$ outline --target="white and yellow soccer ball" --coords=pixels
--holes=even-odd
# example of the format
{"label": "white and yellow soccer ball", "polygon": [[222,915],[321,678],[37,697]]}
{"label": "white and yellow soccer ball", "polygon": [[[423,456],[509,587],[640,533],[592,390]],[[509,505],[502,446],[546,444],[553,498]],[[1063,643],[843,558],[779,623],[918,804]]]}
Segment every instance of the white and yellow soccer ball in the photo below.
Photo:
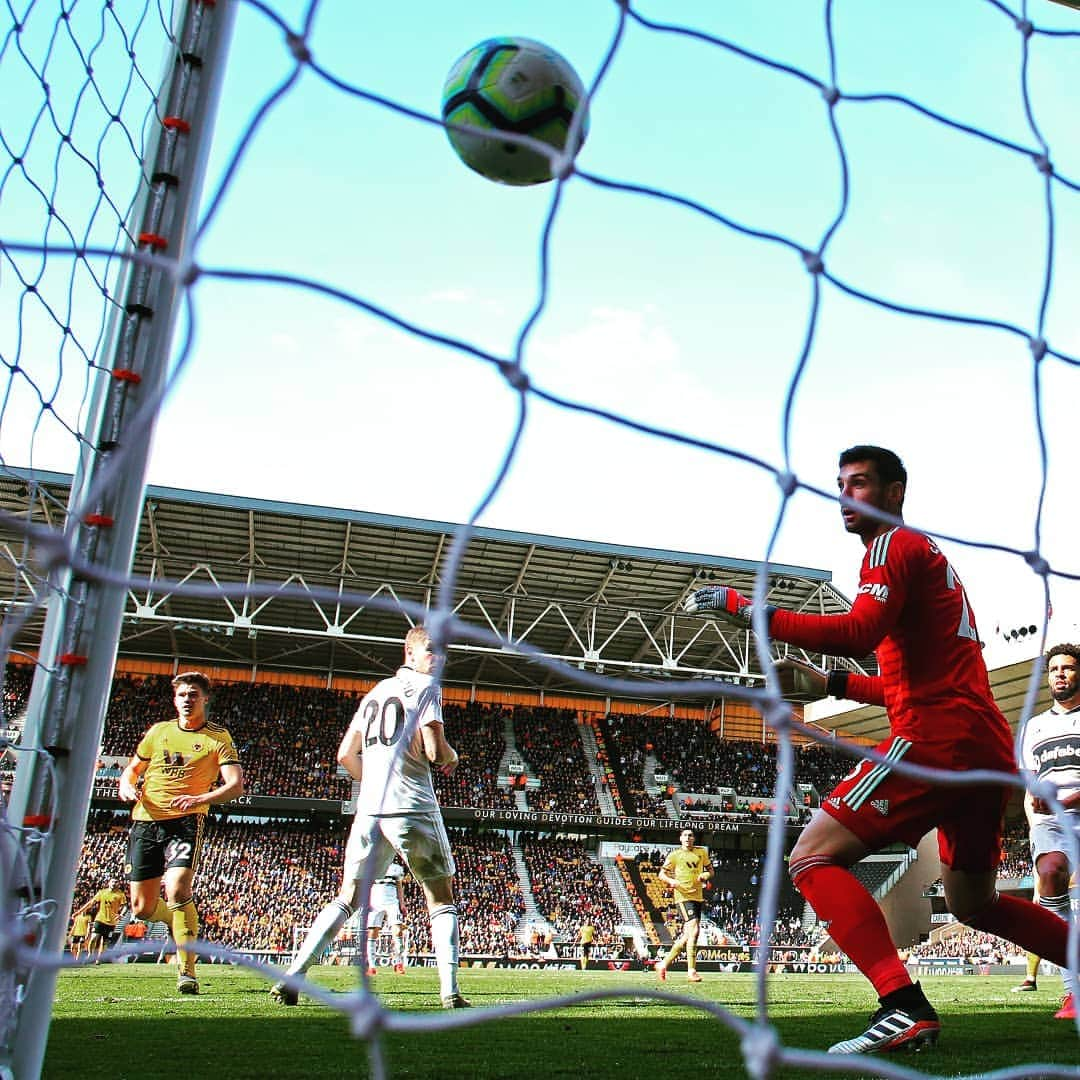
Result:
{"label": "white and yellow soccer ball", "polygon": [[[519,186],[538,184],[553,179],[552,162],[546,154],[502,137],[506,131],[534,138],[561,152],[566,149],[572,120],[585,101],[584,85],[572,67],[558,52],[543,44],[527,38],[503,37],[482,41],[455,62],[443,86],[442,118],[450,124],[468,124],[476,132],[446,128],[451,145],[466,166],[494,181]],[[586,135],[588,116],[582,118],[572,156],[580,149]]]}

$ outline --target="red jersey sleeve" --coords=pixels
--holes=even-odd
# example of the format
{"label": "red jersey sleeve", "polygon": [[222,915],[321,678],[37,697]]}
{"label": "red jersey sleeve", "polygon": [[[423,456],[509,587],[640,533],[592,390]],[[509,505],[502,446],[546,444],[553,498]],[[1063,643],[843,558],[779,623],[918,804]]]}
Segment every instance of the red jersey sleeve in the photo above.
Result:
{"label": "red jersey sleeve", "polygon": [[847,678],[846,691],[845,695],[847,699],[867,704],[878,705],[885,705],[884,680],[879,676],[869,676],[850,673]]}
{"label": "red jersey sleeve", "polygon": [[[894,528],[874,540],[868,547],[862,563],[858,593],[849,613],[838,615],[811,615],[776,609],[768,627],[772,637],[813,651],[845,656],[865,656],[872,653],[897,624],[907,599],[912,565],[911,546],[905,543],[900,528]],[[872,703],[881,703],[876,696]]]}

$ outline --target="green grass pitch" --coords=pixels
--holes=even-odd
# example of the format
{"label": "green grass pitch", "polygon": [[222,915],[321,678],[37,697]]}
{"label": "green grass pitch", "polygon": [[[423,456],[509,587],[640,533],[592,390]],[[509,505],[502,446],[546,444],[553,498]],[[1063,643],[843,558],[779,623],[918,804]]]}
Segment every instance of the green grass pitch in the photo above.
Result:
{"label": "green grass pitch", "polygon": [[[367,1044],[352,1037],[344,1015],[302,995],[299,1006],[288,1009],[271,1002],[264,979],[236,967],[201,965],[202,994],[189,998],[176,995],[172,968],[149,965],[103,965],[60,974],[44,1072],[45,1077],[119,1080],[362,1077],[372,1075]],[[461,990],[481,1007],[617,988],[626,995],[618,1000],[581,1001],[568,1007],[451,1030],[382,1033],[385,1072],[390,1078],[573,1078],[577,1080],[620,1080],[667,1075],[745,1077],[737,1032],[695,1005],[635,997],[636,990],[659,986],[652,975],[640,973],[463,970]],[[859,1059],[857,1070],[832,1075],[872,1075],[876,1061],[885,1060],[929,1075],[966,1076],[1033,1062],[1056,1066],[1054,1075],[1080,1075],[1080,1038],[1073,1023],[1053,1020],[1061,981],[1048,976],[1035,994],[1010,994],[1015,979],[996,977],[931,977],[923,982],[943,1021],[942,1039],[933,1051]],[[868,984],[858,976],[784,976],[768,978],[769,1014],[784,1047],[818,1050],[861,1031],[874,1003]],[[756,981],[749,975],[709,974],[700,985],[688,986],[683,975],[672,973],[664,987],[698,1002],[720,1005],[749,1022],[756,1016]],[[400,976],[382,972],[373,982],[384,1005],[400,1014],[440,1016],[435,971],[415,968]],[[355,969],[325,968],[314,971],[314,981],[335,994],[346,994],[357,988]],[[771,1073],[782,1080],[831,1074],[782,1064]]]}

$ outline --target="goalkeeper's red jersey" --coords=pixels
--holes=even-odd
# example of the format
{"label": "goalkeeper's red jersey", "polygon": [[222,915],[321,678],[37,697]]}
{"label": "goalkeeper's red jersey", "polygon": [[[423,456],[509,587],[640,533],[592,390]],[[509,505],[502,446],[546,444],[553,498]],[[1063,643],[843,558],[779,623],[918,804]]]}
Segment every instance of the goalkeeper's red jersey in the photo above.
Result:
{"label": "goalkeeper's red jersey", "polygon": [[997,768],[1014,769],[1014,750],[1009,725],[994,701],[973,614],[959,578],[931,538],[907,527],[895,527],[874,539],[867,548],[861,568],[859,591],[849,614],[819,617],[776,609],[769,626],[773,637],[821,653],[857,657],[876,652],[880,677],[849,676],[848,696],[854,700],[886,705],[893,735],[919,742],[940,744],[943,768],[979,762]]}

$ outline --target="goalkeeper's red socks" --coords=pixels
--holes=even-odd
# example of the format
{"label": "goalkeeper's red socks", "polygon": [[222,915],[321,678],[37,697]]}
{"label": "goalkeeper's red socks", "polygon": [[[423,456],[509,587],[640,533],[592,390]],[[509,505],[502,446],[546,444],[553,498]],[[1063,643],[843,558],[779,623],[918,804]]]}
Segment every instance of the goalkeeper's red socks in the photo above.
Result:
{"label": "goalkeeper's red socks", "polygon": [[794,884],[822,921],[828,923],[830,935],[855,965],[871,982],[880,999],[909,985],[913,982],[899,957],[880,908],[869,893],[851,872],[823,856],[811,856],[791,863],[789,870]]}

